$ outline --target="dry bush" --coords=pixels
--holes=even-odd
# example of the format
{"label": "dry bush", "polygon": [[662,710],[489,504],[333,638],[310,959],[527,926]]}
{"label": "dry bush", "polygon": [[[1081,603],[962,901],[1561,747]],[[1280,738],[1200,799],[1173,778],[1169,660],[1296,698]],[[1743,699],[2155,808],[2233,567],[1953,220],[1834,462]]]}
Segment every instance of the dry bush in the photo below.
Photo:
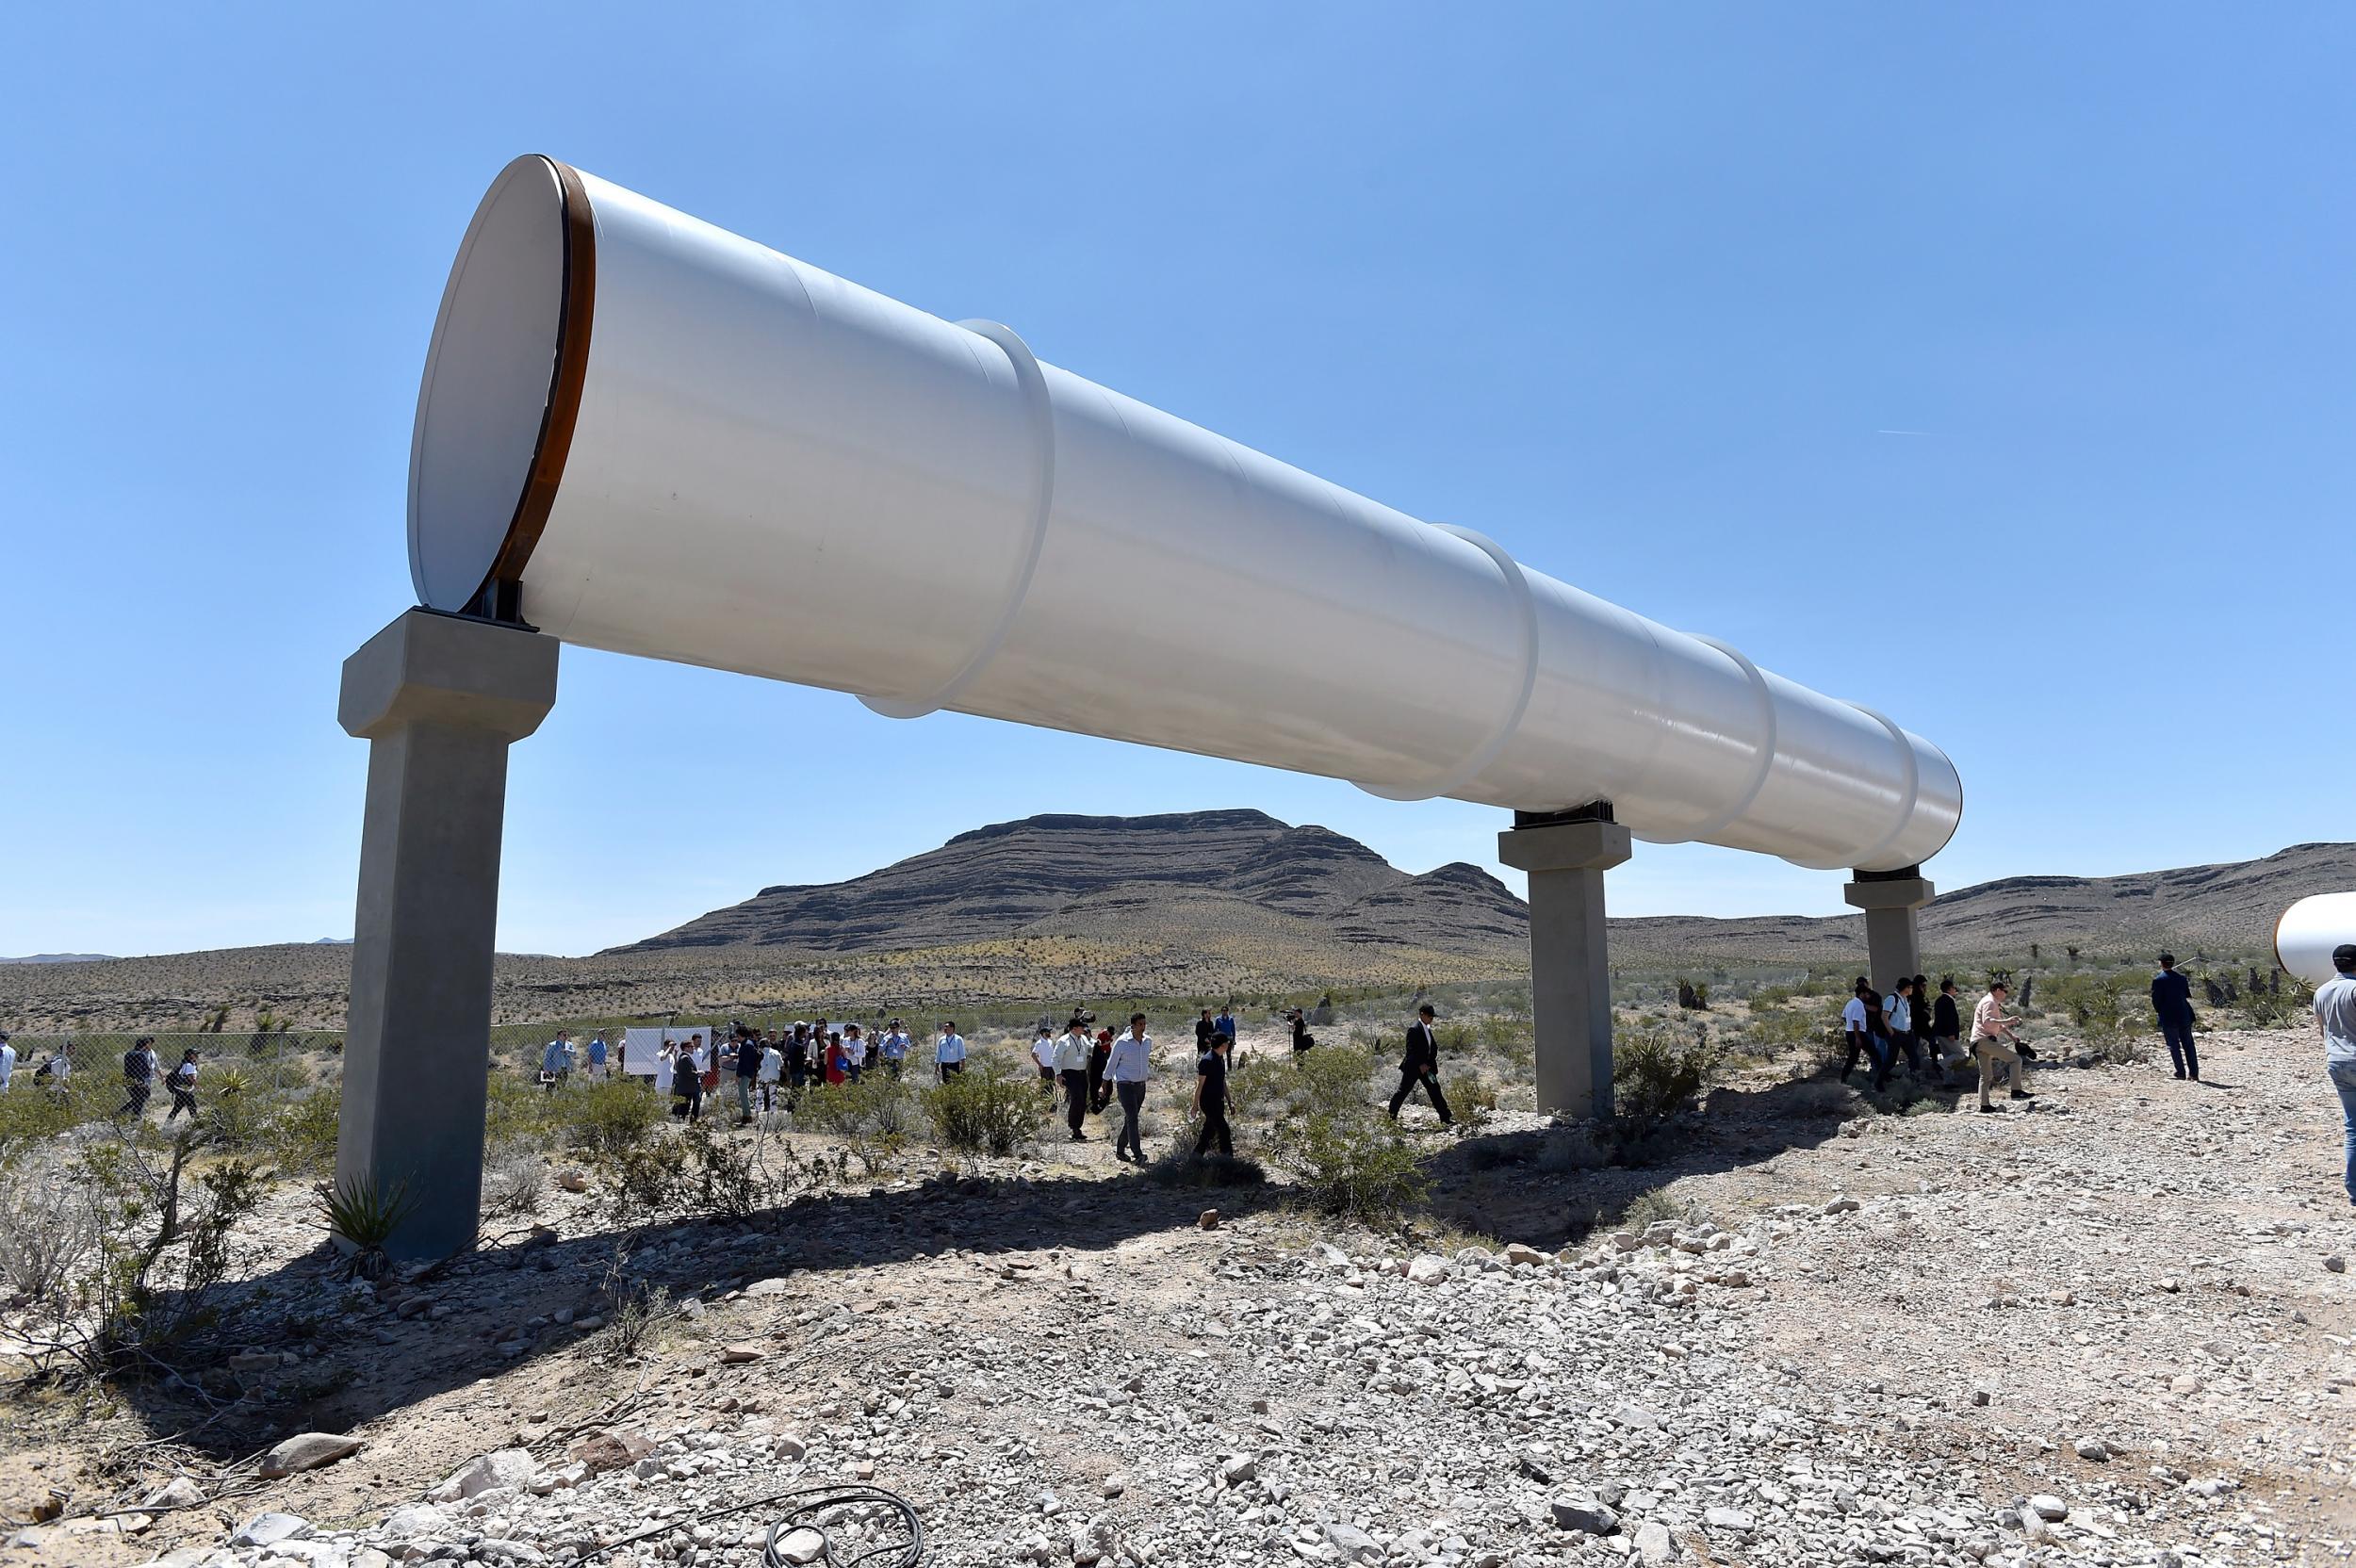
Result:
{"label": "dry bush", "polygon": [[546,1163],[537,1150],[525,1143],[511,1143],[486,1152],[483,1178],[483,1208],[488,1215],[516,1218],[536,1212],[547,1179]]}
{"label": "dry bush", "polygon": [[100,1217],[90,1192],[72,1178],[67,1158],[55,1152],[19,1162],[0,1185],[0,1285],[5,1285],[10,1306],[57,1318],[68,1315],[78,1303],[79,1284],[98,1246]]}

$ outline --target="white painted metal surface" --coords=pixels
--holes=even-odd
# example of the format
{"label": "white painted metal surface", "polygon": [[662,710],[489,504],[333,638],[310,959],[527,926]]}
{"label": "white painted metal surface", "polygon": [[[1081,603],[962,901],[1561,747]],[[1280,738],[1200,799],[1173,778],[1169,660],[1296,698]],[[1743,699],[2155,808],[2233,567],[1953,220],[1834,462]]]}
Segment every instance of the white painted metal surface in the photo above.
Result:
{"label": "white painted metal surface", "polygon": [[[522,618],[569,643],[840,689],[895,717],[945,709],[1352,780],[1391,799],[1444,795],[1536,812],[1606,799],[1640,838],[1700,839],[1824,868],[1895,869],[1928,859],[1957,827],[1961,784],[1945,754],[1886,718],[1761,671],[1731,647],[1672,630],[1531,570],[1476,531],[1424,523],[1051,365],[1003,326],[938,318],[585,174],[574,188],[594,220],[594,301],[576,421],[543,531],[519,564],[512,540],[500,574],[519,583]],[[558,165],[524,157],[493,186],[453,270],[420,393],[409,513],[413,572],[423,603],[456,610],[483,587],[534,454],[528,440],[562,381],[553,291],[572,273],[557,241],[568,201]]]}
{"label": "white painted metal surface", "polygon": [[2336,973],[2331,956],[2335,946],[2356,942],[2356,891],[2312,895],[2293,903],[2279,919],[2274,940],[2279,962],[2285,971],[2314,985],[2321,985]]}

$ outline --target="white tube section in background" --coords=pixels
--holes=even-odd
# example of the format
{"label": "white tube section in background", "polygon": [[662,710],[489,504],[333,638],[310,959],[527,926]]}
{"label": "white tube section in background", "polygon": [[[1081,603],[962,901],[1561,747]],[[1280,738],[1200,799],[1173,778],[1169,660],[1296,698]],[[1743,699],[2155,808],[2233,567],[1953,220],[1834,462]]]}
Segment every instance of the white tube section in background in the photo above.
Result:
{"label": "white tube section in background", "polygon": [[[532,156],[508,166],[484,199],[451,272],[428,360],[413,449],[409,529],[419,599],[446,611],[473,603],[494,571],[518,586],[521,618],[565,642],[841,690],[897,717],[943,709],[1347,779],[1391,799],[1444,795],[1532,812],[1612,800],[1618,821],[1653,841],[1702,840],[1826,869],[1895,870],[1930,858],[1957,828],[1961,783],[1943,752],[1880,715],[1759,670],[1735,649],[1671,629],[1531,570],[1474,531],[1422,522],[1036,358],[1012,331],[990,323],[953,324],[595,178]],[[568,448],[552,463],[531,435],[557,424],[568,361],[579,391]],[[536,542],[518,522],[528,473],[554,486]],[[584,327],[559,342],[566,298],[582,304]]]}
{"label": "white tube section in background", "polygon": [[2280,965],[2289,973],[2318,987],[2336,973],[2331,956],[2336,945],[2356,942],[2356,891],[2310,895],[2294,902],[2279,919],[2275,934],[2275,948]]}

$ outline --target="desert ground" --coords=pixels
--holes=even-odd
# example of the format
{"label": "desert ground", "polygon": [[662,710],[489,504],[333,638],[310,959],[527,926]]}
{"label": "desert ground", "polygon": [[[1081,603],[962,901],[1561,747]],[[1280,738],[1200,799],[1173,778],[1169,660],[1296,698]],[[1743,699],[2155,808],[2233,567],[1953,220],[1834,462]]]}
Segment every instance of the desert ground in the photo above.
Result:
{"label": "desert ground", "polygon": [[[1148,1109],[1151,1172],[1116,1164],[1103,1120],[1077,1145],[1055,1123],[1004,1158],[801,1130],[786,1116],[729,1135],[737,1148],[796,1152],[792,1197],[745,1215],[631,1211],[619,1169],[562,1146],[494,1163],[507,1214],[452,1265],[354,1280],[322,1240],[311,1184],[282,1180],[237,1238],[221,1317],[180,1385],[34,1378],[20,1359],[0,1465],[0,1505],[17,1524],[0,1562],[379,1568],[389,1562],[751,1564],[784,1503],[729,1510],[813,1484],[868,1482],[905,1496],[924,1524],[926,1563],[1361,1564],[2204,1564],[2344,1561],[2356,1528],[2348,1469],[2356,1370],[2346,1264],[2356,1228],[2339,1184],[2338,1111],[2300,1030],[2218,1030],[2204,1040],[2206,1082],[2179,1083],[2145,1051],[2088,1049],[2050,1029],[2030,1100],[1981,1117],[1972,1091],[1864,1093],[1831,1077],[1817,1043],[1723,1059],[1712,1088],[1629,1151],[1523,1108],[1509,1021],[1456,1043],[1446,1079],[1480,1124],[1445,1132],[1418,1101],[1403,1116],[1430,1190],[1376,1218],[1334,1214],[1274,1148],[1303,1086],[1272,1032],[1246,1039],[1238,1153],[1267,1160],[1266,1183],[1198,1186],[1170,1152],[1183,1114],[1167,1080]],[[1317,1086],[1383,1090],[1388,1040],[1368,1026],[1330,1032]],[[827,1514],[845,1557],[888,1544],[880,1518],[848,1506]],[[352,1445],[331,1463],[264,1480],[264,1455],[307,1463]]]}

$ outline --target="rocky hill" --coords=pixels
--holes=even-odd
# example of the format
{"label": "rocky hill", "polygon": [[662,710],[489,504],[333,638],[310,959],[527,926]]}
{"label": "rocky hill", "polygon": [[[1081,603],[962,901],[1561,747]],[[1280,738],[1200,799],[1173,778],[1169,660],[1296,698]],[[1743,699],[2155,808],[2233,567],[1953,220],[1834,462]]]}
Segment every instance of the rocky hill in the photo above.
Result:
{"label": "rocky hill", "polygon": [[612,954],[624,956],[676,948],[780,947],[834,954],[940,947],[1043,933],[1088,935],[1123,911],[1150,909],[1170,940],[1256,923],[1267,914],[1316,923],[1345,942],[1396,942],[1445,953],[1486,953],[1522,940],[1526,918],[1520,901],[1487,873],[1459,862],[1419,876],[1399,871],[1365,845],[1317,825],[1292,826],[1257,810],[1236,809],[1125,818],[1046,814],[962,833],[940,847],[844,883],[777,887]]}
{"label": "rocky hill", "polygon": [[[1926,952],[1956,955],[2012,951],[2034,943],[2107,953],[2173,944],[2188,950],[2228,951],[2269,948],[2276,920],[2290,902],[2313,893],[2356,889],[2356,842],[2299,844],[2260,859],[2106,877],[2027,876],[2000,879],[1942,893],[1923,914],[1922,936]],[[1631,950],[1807,961],[1857,951],[1862,939],[1861,916],[1841,917],[1761,917],[1729,920],[1669,917],[1612,922],[1615,940]]]}

